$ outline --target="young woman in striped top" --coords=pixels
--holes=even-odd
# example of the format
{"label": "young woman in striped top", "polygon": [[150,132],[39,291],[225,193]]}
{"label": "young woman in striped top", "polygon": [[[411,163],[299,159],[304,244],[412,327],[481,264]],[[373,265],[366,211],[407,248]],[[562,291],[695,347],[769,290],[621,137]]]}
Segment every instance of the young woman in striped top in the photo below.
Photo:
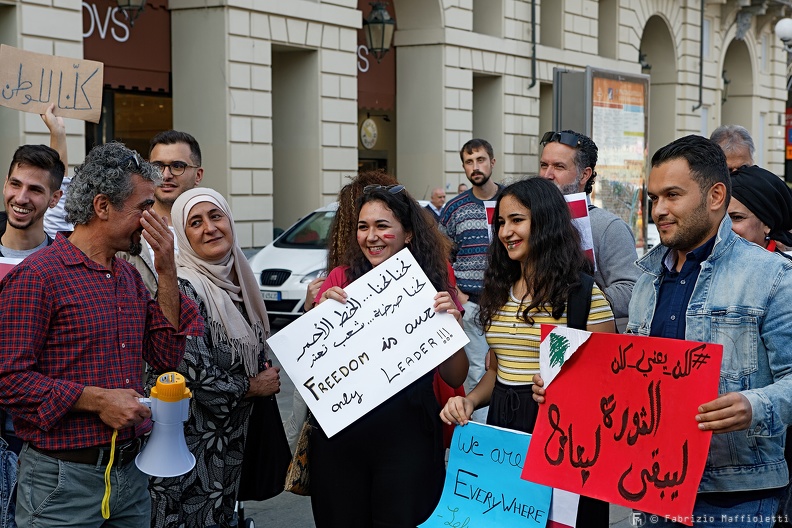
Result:
{"label": "young woman in striped top", "polygon": [[[532,433],[538,412],[538,405],[532,398],[532,378],[539,370],[540,325],[544,323],[568,327],[568,307],[579,310],[580,298],[589,308],[578,323],[569,325],[594,332],[615,332],[614,317],[608,302],[591,277],[592,265],[581,249],[580,237],[572,222],[570,213],[563,195],[551,181],[540,178],[531,178],[511,184],[501,192],[495,207],[492,242],[489,248],[489,266],[485,274],[480,316],[494,362],[479,383],[467,396],[451,398],[441,412],[441,419],[447,423],[466,425],[474,409],[490,405],[487,424]],[[586,526],[594,526],[607,525],[607,504],[597,502],[596,511],[579,518]]]}

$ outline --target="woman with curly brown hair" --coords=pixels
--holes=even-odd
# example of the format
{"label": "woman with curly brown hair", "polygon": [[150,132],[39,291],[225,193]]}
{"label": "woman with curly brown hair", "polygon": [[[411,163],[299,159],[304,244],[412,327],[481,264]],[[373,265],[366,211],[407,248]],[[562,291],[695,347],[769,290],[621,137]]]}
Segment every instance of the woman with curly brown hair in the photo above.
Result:
{"label": "woman with curly brown hair", "polygon": [[[317,527],[414,527],[428,518],[440,497],[445,471],[442,440],[442,425],[437,416],[439,407],[432,388],[433,372],[429,372],[332,438],[328,438],[318,425],[311,437],[310,458],[313,513]],[[345,303],[345,287],[404,248],[409,249],[437,291],[434,306],[435,311],[451,313],[460,321],[459,307],[450,293],[447,261],[449,245],[428,213],[407,192],[402,185],[375,185],[365,186],[355,208],[356,225],[353,238],[347,239],[341,265],[330,272],[316,300],[320,303],[330,299]],[[440,374],[449,385],[459,387],[467,374],[467,358],[461,348],[439,366]],[[389,353],[399,353],[397,345]]]}

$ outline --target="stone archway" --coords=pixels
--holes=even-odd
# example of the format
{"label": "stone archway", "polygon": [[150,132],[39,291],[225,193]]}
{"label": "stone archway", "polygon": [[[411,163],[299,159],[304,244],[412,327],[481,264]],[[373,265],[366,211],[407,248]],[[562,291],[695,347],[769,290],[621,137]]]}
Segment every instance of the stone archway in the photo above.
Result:
{"label": "stone archway", "polygon": [[732,39],[728,46],[722,63],[723,87],[721,94],[721,118],[719,124],[736,124],[745,127],[754,137],[762,131],[757,130],[756,109],[754,105],[754,68],[747,43],[743,40]]}
{"label": "stone archway", "polygon": [[650,76],[649,124],[648,151],[649,157],[660,147],[669,143],[675,139],[677,135],[676,127],[678,74],[676,60],[676,55],[673,38],[667,21],[659,15],[653,15],[647,20],[641,40],[640,51],[645,57],[645,61],[652,67],[643,71]]}

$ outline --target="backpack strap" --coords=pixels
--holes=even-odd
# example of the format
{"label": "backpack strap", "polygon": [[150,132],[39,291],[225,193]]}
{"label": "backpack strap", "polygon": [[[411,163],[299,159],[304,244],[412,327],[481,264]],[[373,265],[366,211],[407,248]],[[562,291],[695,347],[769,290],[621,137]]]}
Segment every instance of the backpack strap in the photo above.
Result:
{"label": "backpack strap", "polygon": [[593,277],[585,273],[580,273],[581,284],[576,288],[570,291],[567,303],[567,327],[580,330],[586,330],[591,303],[591,292],[593,287],[594,281]]}

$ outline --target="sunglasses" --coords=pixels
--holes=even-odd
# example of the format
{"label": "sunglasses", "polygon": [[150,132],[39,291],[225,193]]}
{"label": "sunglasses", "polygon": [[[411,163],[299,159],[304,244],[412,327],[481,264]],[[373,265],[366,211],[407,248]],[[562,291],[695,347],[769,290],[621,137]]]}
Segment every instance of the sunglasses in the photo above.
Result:
{"label": "sunglasses", "polygon": [[179,176],[183,174],[187,168],[199,168],[199,165],[191,165],[182,161],[173,161],[172,163],[168,164],[157,161],[151,163],[159,172],[164,174],[165,169],[168,168],[173,176]]}
{"label": "sunglasses", "polygon": [[550,131],[545,133],[540,141],[540,145],[544,146],[548,143],[557,142],[576,149],[580,144],[580,138],[579,134],[570,132],[560,132]]}
{"label": "sunglasses", "polygon": [[369,194],[375,192],[382,191],[386,191],[392,194],[397,194],[405,189],[404,185],[397,184],[386,186],[375,184],[373,185],[368,185],[364,187],[363,192],[365,194]]}
{"label": "sunglasses", "polygon": [[131,151],[133,153],[123,159],[122,159],[118,166],[119,168],[127,165],[127,162],[132,162],[134,170],[141,170],[141,168],[143,161],[139,154],[135,151]]}

